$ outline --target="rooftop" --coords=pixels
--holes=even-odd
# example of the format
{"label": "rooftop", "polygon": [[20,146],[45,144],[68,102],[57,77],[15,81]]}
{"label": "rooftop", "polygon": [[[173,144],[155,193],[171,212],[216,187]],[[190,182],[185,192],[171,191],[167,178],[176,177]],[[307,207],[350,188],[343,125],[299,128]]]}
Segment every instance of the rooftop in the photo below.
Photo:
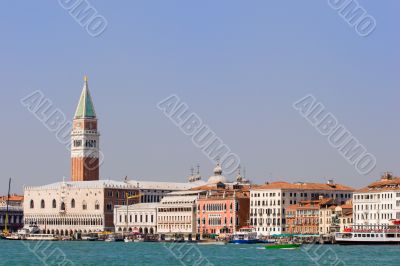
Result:
{"label": "rooftop", "polygon": [[[129,205],[128,209],[131,210],[151,209],[156,209],[160,204],[161,203],[139,203],[137,204]],[[125,209],[126,211],[126,205],[121,205],[117,207],[115,208],[117,209]]]}
{"label": "rooftop", "polygon": [[119,181],[109,180],[99,180],[95,181],[79,181],[59,182],[50,184],[42,186],[27,186],[23,189],[28,190],[54,190],[59,189],[63,187],[74,188],[105,188],[136,189],[137,187],[131,184]]}
{"label": "rooftop", "polygon": [[372,183],[366,187],[363,188],[356,191],[355,193],[375,192],[388,191],[399,191],[400,189],[400,177],[394,177],[390,174],[387,173],[383,176],[382,176],[380,180]]}
{"label": "rooftop", "polygon": [[322,206],[328,206],[334,202],[332,199],[328,198],[324,198],[322,199],[316,200],[312,200],[302,201],[296,204],[292,205],[291,205],[286,209],[289,210],[295,210],[314,209],[318,209]]}
{"label": "rooftop", "polygon": [[163,182],[149,181],[129,180],[128,183],[135,186],[140,189],[149,189],[170,190],[188,190],[202,185],[206,183],[205,182],[200,180],[195,182],[188,183],[170,182]]}
{"label": "rooftop", "polygon": [[24,200],[24,196],[18,195],[10,195],[9,200],[8,197],[9,196],[0,196],[0,201],[7,201],[8,198],[9,201],[22,201]]}
{"label": "rooftop", "polygon": [[262,185],[258,185],[252,186],[250,190],[260,190],[279,189],[283,189],[304,190],[326,190],[335,191],[339,190],[348,191],[354,191],[355,189],[351,187],[339,184],[331,183],[309,183],[303,182],[291,183],[281,181],[269,183]]}
{"label": "rooftop", "polygon": [[96,118],[96,114],[90,92],[88,86],[88,81],[86,76],[85,75],[84,81],[84,85],[80,98],[76,111],[74,119],[89,118]]}

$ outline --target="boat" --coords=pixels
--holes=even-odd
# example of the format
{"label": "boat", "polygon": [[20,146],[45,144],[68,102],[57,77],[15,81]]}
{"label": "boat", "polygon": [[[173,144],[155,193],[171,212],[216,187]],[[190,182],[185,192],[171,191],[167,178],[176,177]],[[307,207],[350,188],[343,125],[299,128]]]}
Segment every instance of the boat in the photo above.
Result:
{"label": "boat", "polygon": [[26,236],[25,240],[36,241],[57,241],[59,240],[56,235],[50,234],[33,234]]}
{"label": "boat", "polygon": [[24,240],[17,234],[12,234],[7,236],[3,239],[12,240]]}
{"label": "boat", "polygon": [[230,243],[235,244],[252,244],[261,243],[257,236],[257,232],[254,231],[252,227],[242,227],[244,228],[240,228],[239,231],[233,234],[233,238],[230,242]]}
{"label": "boat", "polygon": [[224,241],[200,241],[196,243],[199,245],[225,245],[228,243]]}
{"label": "boat", "polygon": [[335,233],[335,243],[343,245],[366,245],[370,244],[375,245],[381,245],[400,244],[400,225],[393,224],[395,225],[357,225],[345,228],[344,232],[339,232]]}
{"label": "boat", "polygon": [[105,240],[105,242],[116,242],[116,240],[114,236],[112,235],[108,236]]}
{"label": "boat", "polygon": [[83,236],[80,238],[84,241],[97,241],[98,239],[98,237],[94,235],[85,235],[87,236]]}
{"label": "boat", "polygon": [[126,237],[125,236],[124,242],[127,243],[132,243],[133,241],[133,239]]}
{"label": "boat", "polygon": [[264,247],[267,249],[277,249],[290,250],[297,249],[301,247],[301,244],[291,243],[282,243],[278,244],[279,243],[275,244],[267,245]]}

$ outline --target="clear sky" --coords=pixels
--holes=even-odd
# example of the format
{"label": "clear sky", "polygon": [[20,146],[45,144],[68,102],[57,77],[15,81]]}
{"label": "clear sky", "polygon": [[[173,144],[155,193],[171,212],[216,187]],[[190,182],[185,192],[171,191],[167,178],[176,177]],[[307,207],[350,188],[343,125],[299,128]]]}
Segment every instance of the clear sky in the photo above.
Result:
{"label": "clear sky", "polygon": [[[59,181],[70,175],[69,153],[48,129],[20,104],[20,99],[35,90],[40,90],[71,119],[81,92],[84,74],[89,75],[89,83],[100,125],[102,150],[106,157],[100,171],[102,178],[121,180],[126,176],[143,180],[185,181],[191,165],[200,163],[202,176],[209,177],[214,166],[207,158],[156,106],[159,101],[174,93],[189,105],[191,111],[197,113],[240,158],[247,171],[247,176],[255,183],[278,180],[324,182],[329,179],[357,187],[363,186],[377,179],[383,171],[389,170],[400,176],[399,103],[399,48],[400,2],[396,0],[375,1],[359,0],[360,5],[378,22],[375,31],[367,37],[361,37],[328,4],[327,0],[311,1],[284,0],[266,1],[205,0],[201,1],[89,1],[108,22],[106,32],[95,38],[89,35],[57,1],[14,1],[3,2],[0,12],[0,69],[1,91],[0,104],[1,138],[0,165],[0,194],[6,193],[7,177],[13,177],[13,192],[22,192],[23,185],[39,185]],[[331,111],[377,159],[376,169],[367,176],[361,175],[292,107],[292,103],[311,93]]]}

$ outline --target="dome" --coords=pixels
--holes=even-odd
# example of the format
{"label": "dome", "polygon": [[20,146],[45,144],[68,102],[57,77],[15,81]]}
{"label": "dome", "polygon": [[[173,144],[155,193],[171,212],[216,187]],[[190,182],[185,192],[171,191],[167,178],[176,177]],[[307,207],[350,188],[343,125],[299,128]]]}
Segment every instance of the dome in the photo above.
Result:
{"label": "dome", "polygon": [[219,163],[216,164],[218,165],[214,168],[214,172],[215,176],[220,175],[222,175],[222,169]]}
{"label": "dome", "polygon": [[223,172],[221,167],[219,163],[219,161],[214,169],[214,176],[210,176],[207,183],[210,184],[216,184],[222,182],[222,183],[226,183],[226,179],[223,175],[222,177],[222,172]]}
{"label": "dome", "polygon": [[224,176],[220,175],[216,176],[213,176],[209,177],[208,182],[206,183],[210,184],[225,183],[226,183],[226,178]]}

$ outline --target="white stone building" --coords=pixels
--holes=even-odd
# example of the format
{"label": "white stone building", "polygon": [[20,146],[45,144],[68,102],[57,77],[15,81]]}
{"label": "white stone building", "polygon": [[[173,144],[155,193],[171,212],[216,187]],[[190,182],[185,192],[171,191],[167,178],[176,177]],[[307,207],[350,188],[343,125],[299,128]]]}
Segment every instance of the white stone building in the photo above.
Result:
{"label": "white stone building", "polygon": [[174,192],[163,198],[158,206],[157,215],[157,230],[159,234],[167,237],[171,237],[177,235],[184,237],[186,239],[194,239],[197,231],[197,221],[196,216],[197,212],[196,209],[199,193],[206,193],[202,191],[186,191],[184,192]]}
{"label": "white stone building", "polygon": [[332,180],[325,184],[315,183],[306,183],[300,182],[296,183],[278,182],[268,183],[264,185],[250,187],[250,223],[260,235],[271,235],[284,234],[286,231],[286,225],[285,212],[287,207],[291,205],[296,204],[301,201],[318,199],[321,196],[334,199],[336,204],[342,204],[347,200],[351,199],[354,189],[340,184],[336,184]]}
{"label": "white stone building", "polygon": [[135,232],[143,234],[157,234],[157,207],[160,203],[140,203],[136,204],[127,206],[118,206],[114,208],[114,218],[115,232]]}
{"label": "white stone building", "polygon": [[61,182],[43,186],[31,187],[25,187],[24,191],[24,220],[25,224],[37,224],[43,232],[64,235],[71,235],[77,232],[85,233],[105,231],[114,229],[113,220],[113,211],[115,205],[124,205],[126,201],[126,192],[130,195],[139,194],[135,186],[122,182],[106,180],[100,180],[98,181],[85,181]]}
{"label": "white stone building", "polygon": [[389,172],[382,176],[380,181],[372,183],[366,187],[355,192],[353,196],[353,209],[354,225],[387,225],[392,224],[393,221],[400,220],[400,177],[394,177]]}

